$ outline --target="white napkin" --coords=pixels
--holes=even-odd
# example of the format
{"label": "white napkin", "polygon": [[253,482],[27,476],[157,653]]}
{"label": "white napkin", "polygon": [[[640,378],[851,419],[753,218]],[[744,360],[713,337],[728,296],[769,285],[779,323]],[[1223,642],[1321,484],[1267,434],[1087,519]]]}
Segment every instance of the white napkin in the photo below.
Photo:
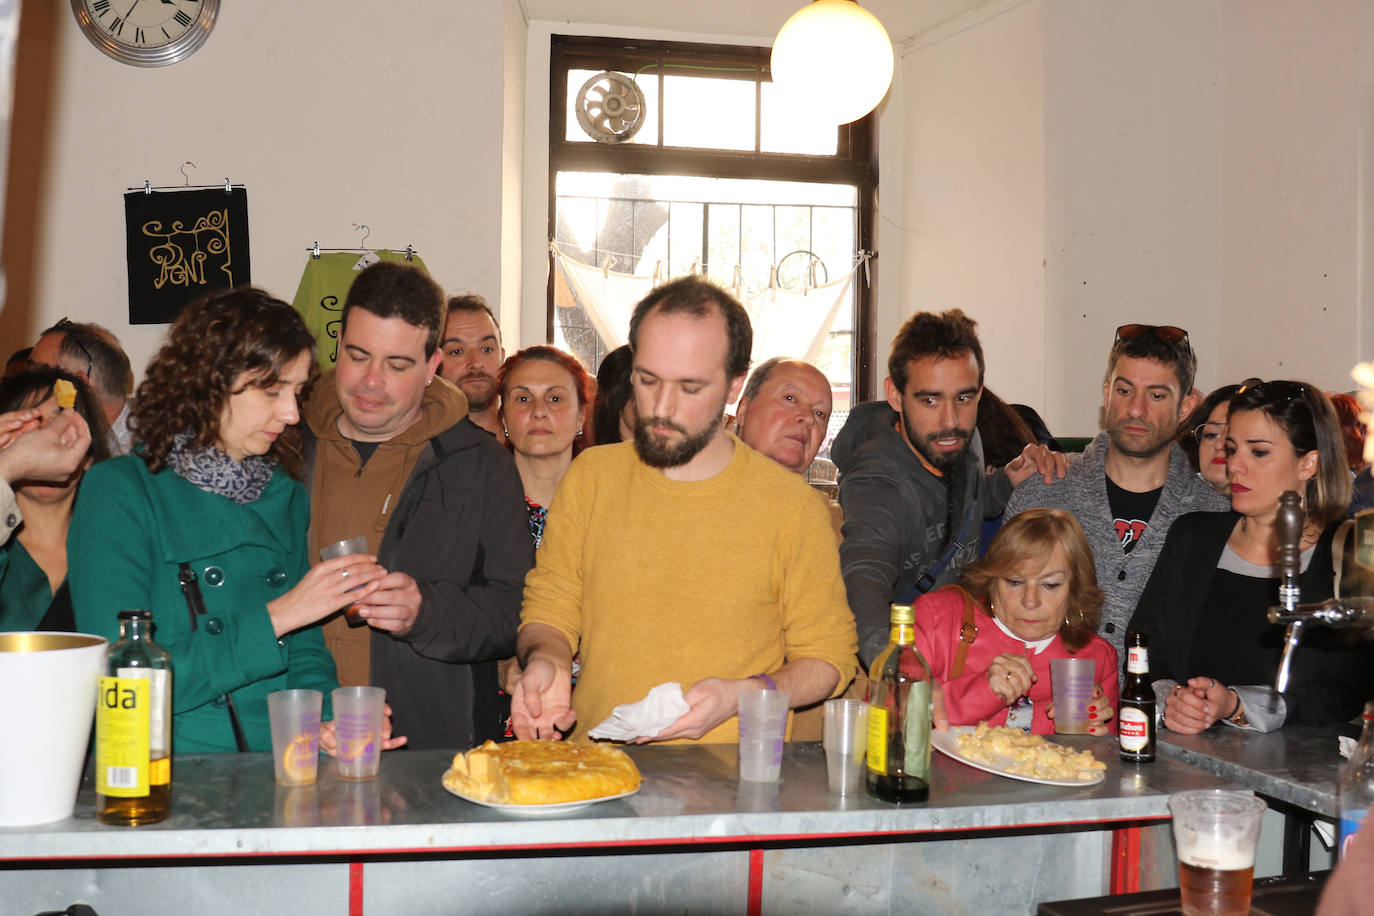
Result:
{"label": "white napkin", "polygon": [[680,683],[668,682],[653,687],[642,701],[616,706],[610,716],[589,731],[590,738],[620,741],[629,741],[639,737],[653,737],[689,710],[690,706],[685,700]]}
{"label": "white napkin", "polygon": [[1356,739],[1344,736],[1338,736],[1339,750],[1341,757],[1349,759],[1356,745]]}

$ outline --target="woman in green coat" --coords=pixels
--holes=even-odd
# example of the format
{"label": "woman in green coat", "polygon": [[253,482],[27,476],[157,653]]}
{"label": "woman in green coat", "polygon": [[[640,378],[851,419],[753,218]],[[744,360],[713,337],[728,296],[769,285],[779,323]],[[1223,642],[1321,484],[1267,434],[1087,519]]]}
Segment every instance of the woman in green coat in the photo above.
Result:
{"label": "woman in green coat", "polygon": [[[167,341],[149,365],[132,410],[135,452],[92,467],[78,497],[68,540],[69,579],[78,630],[117,639],[119,610],[141,608],[153,610],[156,641],[173,656],[173,752],[178,754],[271,749],[266,695],[281,688],[314,688],[325,692],[327,719],[329,691],[337,685],[335,666],[315,622],[372,591],[384,572],[370,555],[351,555],[310,566],[307,554],[308,502],[302,483],[298,404],[314,368],[313,339],[294,309],[254,288],[219,292],[186,307],[169,331]],[[234,720],[245,741],[237,741]]]}

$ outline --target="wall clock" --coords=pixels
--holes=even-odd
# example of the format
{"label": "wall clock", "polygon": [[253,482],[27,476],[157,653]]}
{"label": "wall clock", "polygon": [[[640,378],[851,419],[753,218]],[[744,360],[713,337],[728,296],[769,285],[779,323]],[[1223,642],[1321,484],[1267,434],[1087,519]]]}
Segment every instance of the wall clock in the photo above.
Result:
{"label": "wall clock", "polygon": [[90,42],[107,55],[125,64],[142,67],[158,67],[177,63],[192,54],[205,43],[214,25],[221,0],[71,0],[71,7],[79,27]]}

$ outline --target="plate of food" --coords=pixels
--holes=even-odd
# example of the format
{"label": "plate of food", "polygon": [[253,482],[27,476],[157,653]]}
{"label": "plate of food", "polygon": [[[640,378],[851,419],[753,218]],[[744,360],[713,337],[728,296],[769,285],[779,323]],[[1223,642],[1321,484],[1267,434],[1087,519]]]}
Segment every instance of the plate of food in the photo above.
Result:
{"label": "plate of food", "polygon": [[517,804],[495,802],[469,795],[446,784],[445,787],[450,793],[471,803],[507,813],[526,816],[558,815],[578,810],[599,803],[633,796],[640,790],[636,789],[609,796],[558,803]]}
{"label": "plate of food", "polygon": [[1095,785],[1104,781],[1106,766],[1088,750],[1078,751],[1048,741],[1042,736],[1029,734],[1019,729],[989,726],[984,722],[976,726],[953,726],[946,732],[932,731],[932,746],[946,755],[979,769],[1009,778],[1046,785],[1078,787]]}
{"label": "plate of food", "polygon": [[489,741],[477,748],[456,755],[441,781],[447,791],[470,802],[501,811],[525,815],[559,814],[606,801],[637,794],[643,779],[633,761],[620,749],[598,744],[551,741],[516,741],[499,744]]}

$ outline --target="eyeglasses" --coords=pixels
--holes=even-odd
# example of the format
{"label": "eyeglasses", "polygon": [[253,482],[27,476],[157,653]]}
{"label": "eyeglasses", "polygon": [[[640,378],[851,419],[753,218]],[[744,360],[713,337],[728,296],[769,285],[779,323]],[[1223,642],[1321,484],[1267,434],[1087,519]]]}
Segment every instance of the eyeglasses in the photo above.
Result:
{"label": "eyeglasses", "polygon": [[1116,329],[1115,341],[1133,340],[1152,335],[1162,341],[1175,344],[1180,343],[1188,346],[1188,334],[1186,330],[1175,326],[1160,326],[1134,323],[1120,326]]}
{"label": "eyeglasses", "polygon": [[1211,426],[1205,423],[1199,425],[1192,430],[1189,435],[1200,445],[1214,446],[1224,439],[1225,433],[1225,426]]}
{"label": "eyeglasses", "polygon": [[69,341],[79,349],[87,361],[86,379],[90,379],[92,375],[93,360],[89,350],[81,341],[79,336],[81,332],[68,317],[64,317],[51,327],[54,332],[60,331],[64,334],[64,341]]}
{"label": "eyeglasses", "polygon": [[1267,382],[1257,378],[1247,378],[1241,385],[1237,392],[1237,397],[1244,395],[1275,401],[1284,400],[1300,400],[1306,397],[1306,386],[1300,383],[1284,380],[1275,380]]}

